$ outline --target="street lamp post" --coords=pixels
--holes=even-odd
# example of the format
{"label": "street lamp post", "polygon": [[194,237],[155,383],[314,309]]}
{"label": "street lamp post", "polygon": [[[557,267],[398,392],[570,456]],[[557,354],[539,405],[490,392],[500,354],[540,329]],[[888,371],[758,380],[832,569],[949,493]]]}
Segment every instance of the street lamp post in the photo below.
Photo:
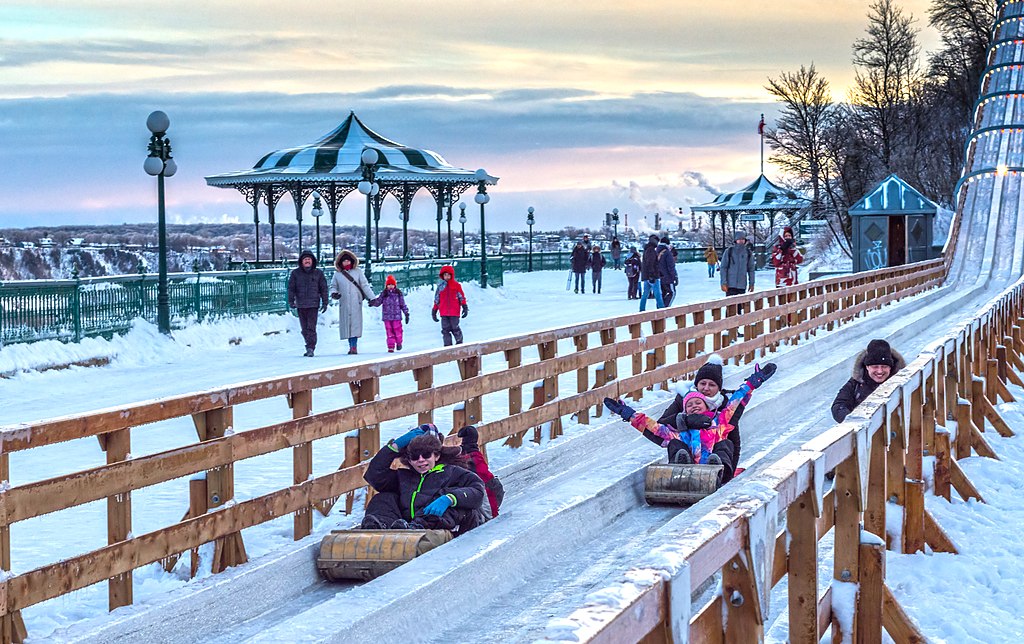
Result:
{"label": "street lamp post", "polygon": [[452,208],[452,196],[450,188],[445,197],[447,229],[447,258],[452,256]]}
{"label": "street lamp post", "polygon": [[613,237],[617,238],[617,226],[619,222],[619,212],[617,208],[613,208],[612,212],[613,232]]}
{"label": "street lamp post", "polygon": [[372,148],[366,148],[362,151],[361,158],[363,180],[358,183],[358,191],[366,196],[365,249],[366,276],[371,275],[371,203],[372,197],[379,193],[380,187],[374,180],[374,176],[379,157],[378,151]]}
{"label": "street lamp post", "polygon": [[529,240],[528,263],[528,272],[532,272],[532,231],[535,222],[534,215],[534,209],[531,205],[528,209],[527,223],[529,228]]}
{"label": "street lamp post", "polygon": [[311,214],[314,218],[316,222],[316,255],[318,265],[322,262],[321,252],[320,219],[323,213],[321,200],[319,195],[315,195],[311,211]]}
{"label": "street lamp post", "polygon": [[176,161],[172,158],[170,140],[164,135],[169,127],[169,118],[163,111],[154,111],[148,116],[146,124],[152,135],[148,146],[149,154],[144,163],[144,169],[147,174],[157,177],[158,193],[158,209],[159,269],[157,299],[157,321],[159,332],[170,335],[169,300],[167,278],[167,252],[164,177],[172,177],[177,171]]}
{"label": "street lamp post", "polygon": [[467,257],[465,234],[465,225],[467,221],[465,212],[466,210],[466,205],[464,202],[460,202],[459,207],[461,212],[460,213],[459,221],[461,225],[461,231],[462,253],[463,257]]}
{"label": "street lamp post", "polygon": [[485,216],[485,206],[489,201],[489,196],[486,192],[486,180],[488,176],[485,170],[481,168],[475,172],[475,177],[477,181],[477,193],[474,197],[474,201],[480,206],[480,231],[481,253],[481,288],[487,288],[486,247]]}

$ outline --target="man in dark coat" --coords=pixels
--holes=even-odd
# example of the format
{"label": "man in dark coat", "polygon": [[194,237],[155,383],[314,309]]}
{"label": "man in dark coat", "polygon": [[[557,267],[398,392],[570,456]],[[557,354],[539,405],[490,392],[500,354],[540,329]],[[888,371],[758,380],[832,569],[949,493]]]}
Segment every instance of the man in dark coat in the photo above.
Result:
{"label": "man in dark coat", "polygon": [[675,294],[675,287],[678,283],[678,277],[676,267],[676,257],[670,245],[670,241],[668,236],[663,236],[657,248],[658,256],[658,269],[664,306],[670,306]]}
{"label": "man in dark coat", "polygon": [[635,248],[630,248],[630,256],[625,260],[624,265],[625,274],[628,280],[628,300],[637,299],[639,296],[638,291],[641,269],[641,259],[639,254]]}
{"label": "man in dark coat", "polygon": [[292,271],[289,277],[287,293],[289,307],[296,309],[300,320],[301,332],[305,342],[305,357],[313,357],[317,341],[316,331],[318,312],[326,312],[329,300],[327,283],[323,272],[318,268],[315,255],[310,250],[304,250],[300,255],[297,268]]}
{"label": "man in dark coat", "polygon": [[641,277],[643,284],[641,297],[640,312],[645,311],[648,298],[653,293],[655,297],[658,309],[665,306],[662,298],[657,249],[659,241],[657,235],[652,234],[644,248],[641,263]]}
{"label": "man in dark coat", "polygon": [[866,349],[860,352],[854,360],[851,379],[841,388],[832,404],[831,410],[835,422],[841,422],[880,385],[906,365],[905,359],[884,340],[876,339],[870,341]]}
{"label": "man in dark coat", "polygon": [[613,263],[613,270],[619,270],[621,266],[620,262],[622,249],[621,244],[617,237],[613,237],[610,247],[610,252]]}
{"label": "man in dark coat", "polygon": [[572,251],[571,260],[572,271],[575,277],[575,293],[585,293],[585,275],[589,259],[589,249],[581,242],[577,242]]}

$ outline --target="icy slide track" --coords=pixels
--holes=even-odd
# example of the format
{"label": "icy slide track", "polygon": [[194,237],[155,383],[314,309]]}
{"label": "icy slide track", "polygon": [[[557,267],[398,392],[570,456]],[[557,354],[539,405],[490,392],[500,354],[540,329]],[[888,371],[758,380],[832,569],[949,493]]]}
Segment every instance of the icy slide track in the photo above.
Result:
{"label": "icy slide track", "polygon": [[[58,640],[109,641],[417,641],[411,634],[420,632],[424,641],[531,641],[544,638],[550,618],[568,616],[590,593],[614,583],[652,545],[672,539],[674,527],[690,524],[716,508],[716,494],[685,510],[646,506],[642,497],[643,468],[663,454],[630,428],[605,416],[588,431],[560,438],[541,452],[500,471],[508,492],[500,518],[368,584],[325,584],[312,567],[317,539],[306,539],[291,548],[186,587],[157,603],[123,609],[112,615],[53,634]],[[980,110],[976,130],[1004,125],[1006,129],[976,139],[967,176],[979,171],[978,179],[964,184],[961,221],[949,278],[943,287],[884,309],[838,331],[781,351],[773,358],[780,366],[779,374],[756,394],[743,420],[743,465],[755,472],[832,423],[828,410],[832,395],[848,377],[851,358],[872,337],[885,337],[909,359],[961,317],[972,312],[1024,273],[1024,229],[1020,174],[992,172],[1000,165],[1024,167],[1024,137],[1017,123],[1024,123],[1020,101],[1008,95]],[[1023,59],[1019,43],[995,49],[991,64]],[[751,367],[726,367],[726,386],[737,384]],[[1020,70],[1008,71],[1010,87],[1021,87]],[[989,85],[1008,87],[1001,77]]]}

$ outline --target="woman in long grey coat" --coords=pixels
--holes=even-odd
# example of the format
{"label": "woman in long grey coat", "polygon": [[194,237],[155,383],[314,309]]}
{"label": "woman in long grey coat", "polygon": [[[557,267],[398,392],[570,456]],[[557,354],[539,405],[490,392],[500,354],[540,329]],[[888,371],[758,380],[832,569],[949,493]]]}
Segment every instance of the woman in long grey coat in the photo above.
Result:
{"label": "woman in long grey coat", "polygon": [[349,354],[356,354],[358,338],[362,336],[362,303],[365,298],[368,302],[376,297],[365,275],[358,267],[358,258],[350,250],[343,250],[335,260],[335,273],[330,284],[330,296],[339,302],[339,333],[341,339],[349,339]]}

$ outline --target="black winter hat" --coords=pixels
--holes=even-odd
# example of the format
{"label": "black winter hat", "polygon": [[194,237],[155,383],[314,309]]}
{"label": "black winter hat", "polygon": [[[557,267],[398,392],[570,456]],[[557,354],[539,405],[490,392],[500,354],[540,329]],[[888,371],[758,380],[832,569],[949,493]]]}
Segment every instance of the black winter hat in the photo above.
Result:
{"label": "black winter hat", "polygon": [[895,366],[895,362],[890,345],[885,340],[875,339],[869,342],[863,363],[865,366],[878,365],[885,365],[891,368]]}
{"label": "black winter hat", "polygon": [[704,365],[699,368],[694,379],[694,385],[705,378],[714,381],[718,386],[720,390],[723,386],[723,359],[717,354],[712,354]]}
{"label": "black winter hat", "polygon": [[659,240],[657,235],[652,233],[649,237],[649,243],[653,243],[657,244]]}
{"label": "black winter hat", "polygon": [[670,243],[670,240],[668,236],[662,236],[660,240],[661,243],[668,244]]}
{"label": "black winter hat", "polygon": [[457,434],[462,440],[462,452],[467,453],[479,450],[478,443],[478,430],[473,426],[465,426],[459,430]]}

